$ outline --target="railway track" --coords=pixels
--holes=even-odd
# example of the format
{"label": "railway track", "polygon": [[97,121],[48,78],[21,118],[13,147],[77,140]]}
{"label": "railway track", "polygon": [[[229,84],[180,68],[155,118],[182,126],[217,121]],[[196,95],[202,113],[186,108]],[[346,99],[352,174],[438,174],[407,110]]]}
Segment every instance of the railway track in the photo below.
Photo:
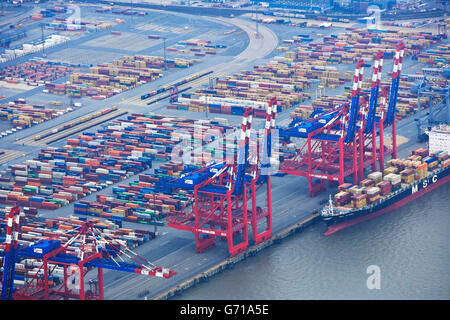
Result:
{"label": "railway track", "polygon": [[54,129],[50,129],[43,132],[40,135],[45,137],[36,140],[36,135],[29,136],[16,142],[19,144],[22,144],[36,146],[45,146],[70,136],[77,133],[95,126],[121,116],[129,112],[126,110],[117,109],[119,110],[114,111],[93,119],[79,124],[67,129],[53,133]]}
{"label": "railway track", "polygon": [[4,149],[0,151],[0,164],[2,164],[14,159],[15,159],[23,155],[23,152],[14,150]]}
{"label": "railway track", "polygon": [[[138,95],[131,98],[127,99],[122,102],[124,104],[128,104],[141,106],[145,106],[150,105],[170,97],[170,94],[167,94],[168,90],[158,93],[146,99],[141,99],[142,95]],[[179,91],[186,90],[190,87],[194,88],[209,81],[209,77],[220,77],[223,73],[213,72],[207,77],[203,76],[199,78],[185,83],[178,86]],[[180,81],[175,81],[164,87],[170,87],[175,85]],[[160,96],[165,93],[168,95],[164,97]]]}
{"label": "railway track", "polygon": [[[162,93],[155,95],[152,97],[147,99],[141,100],[140,95],[134,97],[121,102],[123,104],[128,104],[141,106],[145,106],[153,104],[160,101],[161,100],[167,99],[171,96],[167,94],[167,96],[163,98],[159,97]],[[200,78],[191,82],[178,86],[179,91],[185,90],[191,87],[195,89],[197,87],[209,81],[209,78]],[[214,72],[209,75],[212,77],[220,77],[226,75],[226,72]]]}

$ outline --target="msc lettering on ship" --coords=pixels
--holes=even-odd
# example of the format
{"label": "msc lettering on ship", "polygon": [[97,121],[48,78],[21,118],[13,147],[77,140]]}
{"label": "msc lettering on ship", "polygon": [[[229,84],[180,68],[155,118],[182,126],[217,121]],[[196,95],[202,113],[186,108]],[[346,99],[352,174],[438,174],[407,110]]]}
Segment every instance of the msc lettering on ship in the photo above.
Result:
{"label": "msc lettering on ship", "polygon": [[[416,193],[418,190],[419,184],[416,184],[412,186],[412,194]],[[428,179],[424,180],[423,180],[422,184],[422,188],[426,188],[427,187],[429,183]],[[438,179],[437,175],[433,175],[432,179],[431,177],[432,183],[435,183]]]}

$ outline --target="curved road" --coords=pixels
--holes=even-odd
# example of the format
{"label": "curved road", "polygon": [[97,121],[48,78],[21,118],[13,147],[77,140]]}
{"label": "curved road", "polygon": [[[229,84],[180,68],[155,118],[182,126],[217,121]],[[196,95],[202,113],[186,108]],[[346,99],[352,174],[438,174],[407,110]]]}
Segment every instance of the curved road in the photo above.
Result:
{"label": "curved road", "polygon": [[[255,34],[256,28],[254,23],[250,21],[237,18],[210,18],[210,19],[229,24],[241,29],[246,32],[249,38],[249,44],[246,49],[230,61],[220,63],[214,66],[214,73],[210,74],[208,77],[202,78],[179,87],[180,90],[190,86],[194,88],[208,82],[210,77],[219,77],[240,71],[251,62],[264,58],[275,50],[278,44],[278,37],[273,31],[266,27],[259,25],[258,28],[259,34],[257,38]],[[139,99],[141,95],[138,95],[123,101],[121,104],[129,104],[147,106],[147,102],[152,101],[148,99],[144,100]],[[203,70],[197,71],[199,73],[211,70],[211,66]],[[157,97],[151,97],[154,99]]]}
{"label": "curved road", "polygon": [[249,37],[250,41],[249,46],[240,54],[231,61],[231,67],[229,63],[224,63],[217,66],[220,68],[222,64],[224,68],[230,70],[230,67],[234,69],[241,69],[243,64],[246,64],[257,59],[263,58],[272,52],[278,46],[278,38],[272,30],[264,26],[260,25],[258,27],[259,34],[257,38],[255,34],[256,28],[255,24],[251,21],[235,18],[230,19],[222,18],[215,18],[217,20],[231,24],[245,31]]}

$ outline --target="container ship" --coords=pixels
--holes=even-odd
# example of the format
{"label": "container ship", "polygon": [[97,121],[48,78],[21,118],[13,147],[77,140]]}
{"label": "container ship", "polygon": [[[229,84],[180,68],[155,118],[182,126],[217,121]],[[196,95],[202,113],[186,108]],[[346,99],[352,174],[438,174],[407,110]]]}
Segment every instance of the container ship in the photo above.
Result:
{"label": "container ship", "polygon": [[428,131],[429,139],[429,149],[422,148],[415,150],[408,159],[393,159],[387,162],[387,168],[382,172],[373,172],[360,182],[361,185],[343,184],[338,187],[338,192],[332,200],[331,194],[327,205],[321,210],[321,218],[326,224],[328,228],[324,235],[327,236],[345,228],[394,210],[447,183],[450,179],[450,158],[449,154],[450,142],[450,126],[441,126]]}

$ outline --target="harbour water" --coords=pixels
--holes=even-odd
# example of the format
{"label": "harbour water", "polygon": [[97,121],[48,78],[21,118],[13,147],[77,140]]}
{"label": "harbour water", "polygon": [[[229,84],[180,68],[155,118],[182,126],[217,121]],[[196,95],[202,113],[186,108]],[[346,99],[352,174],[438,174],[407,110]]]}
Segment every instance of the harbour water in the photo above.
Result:
{"label": "harbour water", "polygon": [[[450,299],[450,293],[450,215],[450,182],[440,188],[412,202],[397,210],[346,229],[327,237],[322,236],[326,228],[322,222],[318,222],[302,232],[287,238],[281,243],[265,249],[257,255],[237,264],[233,269],[228,270],[186,291],[175,299],[273,299],[294,300],[311,299]],[[379,289],[369,289],[367,285],[368,279],[379,275]],[[367,273],[371,266],[378,266],[379,274]]]}

